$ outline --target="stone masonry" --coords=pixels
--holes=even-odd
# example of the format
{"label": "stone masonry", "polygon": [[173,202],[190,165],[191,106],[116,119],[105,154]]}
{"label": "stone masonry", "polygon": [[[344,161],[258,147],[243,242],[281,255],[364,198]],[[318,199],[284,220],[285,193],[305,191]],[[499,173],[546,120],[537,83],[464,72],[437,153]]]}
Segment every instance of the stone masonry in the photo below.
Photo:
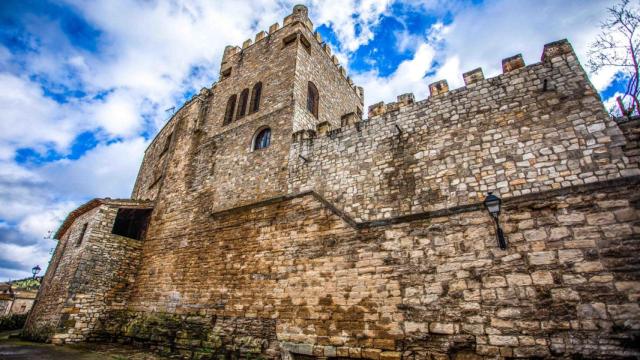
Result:
{"label": "stone masonry", "polygon": [[[640,238],[640,208],[637,119],[611,119],[605,109],[566,39],[545,45],[540,63],[526,65],[519,55],[502,60],[503,74],[486,80],[480,68],[462,74],[466,87],[450,90],[445,80],[430,84],[431,97],[415,101],[413,94],[400,95],[396,103],[372,105],[363,120],[363,88],[356,87],[314,29],[305,6],[297,5],[288,17],[238,47],[225,48],[218,82],[202,90],[177,111],[148,147],[130,200],[95,199],[71,213],[56,235],[59,242],[23,334],[52,342],[113,341],[131,343],[188,359],[232,358],[335,359],[632,358],[640,357]],[[140,240],[115,234],[120,210],[154,209]],[[509,245],[505,251],[497,247],[495,223],[481,203],[489,191],[504,199],[500,222]],[[265,146],[257,146],[265,129],[270,134]]]}

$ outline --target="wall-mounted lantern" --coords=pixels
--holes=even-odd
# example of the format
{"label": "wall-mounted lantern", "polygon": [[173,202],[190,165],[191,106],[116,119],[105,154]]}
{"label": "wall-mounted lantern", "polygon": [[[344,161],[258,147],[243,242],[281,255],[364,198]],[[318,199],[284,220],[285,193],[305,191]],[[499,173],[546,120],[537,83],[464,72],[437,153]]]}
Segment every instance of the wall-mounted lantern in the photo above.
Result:
{"label": "wall-mounted lantern", "polygon": [[495,221],[496,225],[496,233],[498,242],[500,249],[504,250],[508,247],[502,230],[499,223],[499,216],[501,208],[501,199],[489,192],[487,196],[484,201],[484,204],[487,210]]}
{"label": "wall-mounted lantern", "polygon": [[32,270],[33,278],[35,279],[37,275],[41,270],[42,269],[38,266],[40,265],[38,265],[34,266],[31,270]]}

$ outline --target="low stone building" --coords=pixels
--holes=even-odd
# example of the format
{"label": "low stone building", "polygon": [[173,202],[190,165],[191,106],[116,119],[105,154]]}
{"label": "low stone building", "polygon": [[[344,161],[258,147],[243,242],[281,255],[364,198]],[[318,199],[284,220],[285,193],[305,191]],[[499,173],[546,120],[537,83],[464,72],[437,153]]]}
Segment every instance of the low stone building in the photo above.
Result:
{"label": "low stone building", "polygon": [[[481,68],[463,74],[466,87],[450,91],[445,80],[430,85],[431,97],[417,102],[412,94],[401,95],[395,103],[373,105],[363,120],[363,89],[355,86],[312,26],[304,6],[295,6],[292,14],[239,47],[225,48],[218,82],[193,97],[173,116],[148,147],[130,200],[95,199],[71,213],[55,236],[59,241],[24,333],[58,343],[90,341],[124,341],[191,358],[234,357],[392,359],[550,357],[628,358],[640,356],[638,333],[640,329],[639,215],[637,121],[632,119],[619,126],[609,115],[566,39],[543,46],[541,62],[525,66],[521,55],[502,60],[503,74],[485,80]],[[482,204],[489,191],[503,199],[499,223],[507,243],[504,250],[497,245],[495,221]]]}
{"label": "low stone building", "polygon": [[6,316],[14,314],[26,314],[31,310],[38,290],[22,289],[18,288],[14,289],[10,283],[0,284],[0,316]]}

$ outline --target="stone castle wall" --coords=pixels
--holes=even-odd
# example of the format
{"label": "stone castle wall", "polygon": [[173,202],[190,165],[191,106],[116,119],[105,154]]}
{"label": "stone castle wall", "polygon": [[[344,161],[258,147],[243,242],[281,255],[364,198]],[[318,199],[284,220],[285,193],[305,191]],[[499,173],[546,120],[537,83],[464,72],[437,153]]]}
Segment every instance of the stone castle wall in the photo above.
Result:
{"label": "stone castle wall", "polygon": [[568,191],[560,190],[512,198],[506,202],[501,221],[510,245],[506,251],[498,250],[491,217],[479,205],[451,215],[431,213],[413,221],[379,226],[374,223],[355,229],[312,193],[192,220],[195,231],[146,239],[142,265],[127,310],[112,316],[103,336],[146,344],[163,351],[202,356],[234,352],[277,357],[284,353],[376,359],[421,358],[471,353],[481,356],[570,356],[578,354],[589,357],[637,356],[639,352],[630,345],[640,325],[638,266],[638,178],[607,184],[590,184]]}
{"label": "stone castle wall", "polygon": [[290,193],[313,189],[358,221],[378,220],[478,202],[491,190],[507,197],[638,174],[637,165],[631,164],[622,151],[625,139],[621,131],[605,112],[598,97],[572,51],[546,57],[543,62],[516,69],[494,78],[478,81],[463,88],[436,95],[419,102],[399,103],[401,107],[370,118],[294,144],[290,157]]}
{"label": "stone castle wall", "polygon": [[[416,102],[411,94],[400,95],[397,103],[372,105],[368,120],[361,120],[362,89],[355,88],[313,32],[304,7],[296,6],[281,28],[275,25],[239,48],[227,47],[221,68],[222,79],[210,89],[204,89],[177,112],[148,148],[132,197],[155,200],[147,236],[142,243],[110,234],[116,209],[127,203],[104,204],[75,220],[60,242],[30,324],[56,326],[55,342],[110,340],[134,343],[191,359],[220,357],[414,359],[540,357],[640,357],[637,341],[640,330],[639,216],[640,198],[634,126],[619,126],[610,119],[566,40],[545,46],[542,62],[525,67],[519,56],[503,60],[504,75],[484,80],[480,69],[464,74],[466,88],[449,91],[445,82],[433,83],[430,98]],[[228,97],[263,80],[262,110],[223,126],[222,119]],[[495,225],[480,201],[492,190],[504,199],[501,223],[510,246],[504,251],[497,247]],[[75,255],[63,249],[85,221],[95,222],[89,247]],[[311,78],[320,92],[319,120],[306,111],[305,86]],[[252,152],[252,137],[266,125],[272,129],[271,146]],[[103,267],[95,267],[97,260],[108,258]]]}

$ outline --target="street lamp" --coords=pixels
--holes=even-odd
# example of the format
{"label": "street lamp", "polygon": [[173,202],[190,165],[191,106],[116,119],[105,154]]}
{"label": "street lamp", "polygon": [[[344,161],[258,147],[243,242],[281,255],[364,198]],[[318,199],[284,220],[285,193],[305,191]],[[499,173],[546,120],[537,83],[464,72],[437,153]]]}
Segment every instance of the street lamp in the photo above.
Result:
{"label": "street lamp", "polygon": [[495,221],[496,225],[496,233],[498,242],[500,249],[504,250],[508,247],[502,230],[499,223],[499,216],[501,208],[501,199],[489,192],[487,196],[484,201],[484,204],[487,210]]}
{"label": "street lamp", "polygon": [[40,265],[38,265],[34,266],[31,270],[32,270],[33,278],[35,279],[37,275],[41,270],[42,269],[38,266]]}

